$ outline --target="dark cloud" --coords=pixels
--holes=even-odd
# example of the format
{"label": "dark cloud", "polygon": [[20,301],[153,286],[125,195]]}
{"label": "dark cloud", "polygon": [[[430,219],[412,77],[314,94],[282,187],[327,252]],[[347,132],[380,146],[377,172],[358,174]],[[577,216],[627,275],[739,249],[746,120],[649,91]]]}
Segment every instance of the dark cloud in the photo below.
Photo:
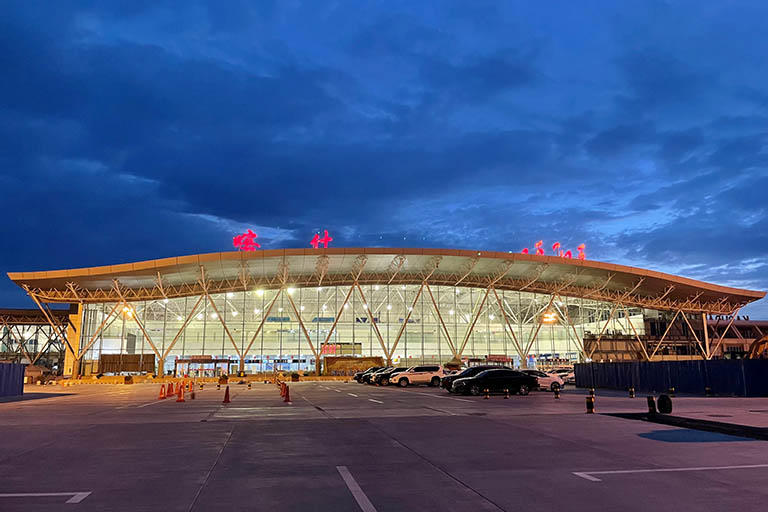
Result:
{"label": "dark cloud", "polygon": [[[10,271],[104,264],[231,248],[231,235],[249,226],[257,227],[264,247],[305,246],[314,231],[328,227],[339,245],[426,246],[518,250],[540,239],[572,246],[586,241],[589,257],[682,273],[701,279],[767,289],[764,190],[768,189],[766,76],[756,57],[768,50],[761,23],[767,7],[754,5],[748,12],[718,7],[694,13],[682,6],[600,3],[593,9],[553,11],[545,6],[499,2],[422,4],[395,2],[188,2],[182,10],[172,2],[5,2],[0,22],[0,182],[11,221],[0,227],[7,248],[0,252],[0,267]],[[4,305],[29,305],[8,282],[0,290]]]}

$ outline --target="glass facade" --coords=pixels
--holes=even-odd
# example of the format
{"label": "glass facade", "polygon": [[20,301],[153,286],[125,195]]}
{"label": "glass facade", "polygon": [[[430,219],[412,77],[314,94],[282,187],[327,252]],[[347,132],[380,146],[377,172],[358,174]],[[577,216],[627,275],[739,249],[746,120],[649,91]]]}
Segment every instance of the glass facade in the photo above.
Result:
{"label": "glass facade", "polygon": [[[33,360],[39,365],[43,365],[55,369],[59,368],[64,358],[63,343],[59,342],[59,337],[50,325],[27,324],[0,325],[0,360],[23,362],[30,365]],[[43,350],[43,354],[38,353]]]}
{"label": "glass facade", "polygon": [[[114,303],[84,305],[81,335],[81,347],[95,339],[85,356],[85,360],[98,361],[103,354],[154,354],[150,341],[165,358],[165,372],[173,371],[175,360],[203,356],[230,360],[232,372],[237,371],[242,353],[246,373],[279,370],[315,370],[315,358],[307,337],[321,355],[385,356],[390,352],[394,364],[402,365],[450,361],[458,351],[462,358],[485,360],[494,356],[508,356],[513,364],[520,365],[522,353],[535,360],[550,358],[577,361],[582,357],[580,346],[585,335],[599,333],[610,316],[613,304],[585,299],[561,297],[553,300],[550,295],[513,291],[488,292],[485,288],[383,284],[360,286],[362,291],[345,286],[240,291],[212,295],[213,302],[199,296],[138,302],[116,308]],[[629,321],[622,311],[614,315],[606,329],[609,334],[644,335],[643,310],[629,308]]]}

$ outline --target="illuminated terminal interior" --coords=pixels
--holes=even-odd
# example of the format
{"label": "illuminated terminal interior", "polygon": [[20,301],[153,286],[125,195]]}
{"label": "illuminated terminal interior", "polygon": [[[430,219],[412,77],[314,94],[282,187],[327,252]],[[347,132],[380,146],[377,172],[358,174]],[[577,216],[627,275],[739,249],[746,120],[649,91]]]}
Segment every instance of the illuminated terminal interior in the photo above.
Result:
{"label": "illuminated terminal interior", "polygon": [[[501,290],[494,296],[486,296],[486,289],[443,286],[430,286],[434,304],[428,293],[419,293],[420,285],[364,285],[360,294],[356,288],[345,302],[350,287],[285,288],[283,294],[278,290],[257,290],[211,294],[213,304],[195,297],[146,301],[116,308],[116,303],[90,304],[84,310],[82,336],[84,340],[90,339],[107,317],[106,326],[98,332],[96,341],[85,357],[86,361],[99,360],[103,354],[154,354],[139,326],[131,317],[135,314],[162,353],[170,346],[170,359],[207,355],[229,359],[234,364],[240,360],[225,329],[225,324],[244,357],[246,372],[270,371],[276,364],[279,369],[314,370],[315,361],[306,336],[318,347],[324,346],[322,355],[386,356],[394,347],[393,364],[446,362],[454,357],[450,345],[464,344],[463,358],[484,360],[489,356],[505,356],[516,365],[521,365],[520,350],[516,349],[515,341],[530,344],[529,359],[559,359],[579,361],[580,341],[586,334],[598,332],[611,313],[611,304],[587,299],[562,297],[555,301],[550,295]],[[628,316],[613,317],[608,328],[612,333],[644,334],[643,310],[631,308]],[[177,340],[173,340],[188,318],[189,322]],[[174,369],[172,361],[167,360],[166,371]],[[373,321],[384,343],[383,351]],[[569,317],[572,325],[561,320]],[[337,313],[339,318],[332,332]]]}

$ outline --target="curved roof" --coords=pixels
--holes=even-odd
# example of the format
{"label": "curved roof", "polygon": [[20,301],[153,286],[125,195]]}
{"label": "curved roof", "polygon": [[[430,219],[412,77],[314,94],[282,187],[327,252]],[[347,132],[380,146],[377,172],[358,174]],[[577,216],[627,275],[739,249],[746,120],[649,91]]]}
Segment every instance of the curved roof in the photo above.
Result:
{"label": "curved roof", "polygon": [[82,302],[133,301],[188,296],[256,288],[303,287],[327,285],[376,284],[431,284],[518,290],[617,302],[630,306],[720,314],[730,314],[745,304],[765,297],[765,292],[727,287],[645,269],[594,261],[515,253],[438,249],[376,248],[323,248],[317,249],[289,249],[212,253],[168,258],[116,265],[65,270],[8,273],[9,278],[40,300],[47,302]]}

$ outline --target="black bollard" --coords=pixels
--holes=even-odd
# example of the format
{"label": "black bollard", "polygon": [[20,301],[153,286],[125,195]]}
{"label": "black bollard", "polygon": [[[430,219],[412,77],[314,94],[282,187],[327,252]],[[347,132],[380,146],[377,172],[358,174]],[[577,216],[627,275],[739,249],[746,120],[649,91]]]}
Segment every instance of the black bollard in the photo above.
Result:
{"label": "black bollard", "polygon": [[632,386],[630,386],[628,392],[629,390],[629,398],[635,398],[635,388]]}
{"label": "black bollard", "polygon": [[647,396],[648,412],[650,414],[655,414],[657,413],[655,400],[653,396]]}
{"label": "black bollard", "polygon": [[554,397],[556,399],[560,399],[560,388],[559,386],[555,386],[553,389]]}
{"label": "black bollard", "polygon": [[490,398],[489,389],[486,388],[484,391],[484,399],[488,399]]}
{"label": "black bollard", "polygon": [[504,392],[504,399],[509,399],[509,389],[505,389]]}
{"label": "black bollard", "polygon": [[594,414],[595,408],[595,397],[593,396],[587,396],[586,399],[586,413],[589,414]]}
{"label": "black bollard", "polygon": [[675,395],[675,388],[673,387],[669,387],[668,391],[668,395],[671,397],[674,397]]}
{"label": "black bollard", "polygon": [[706,388],[705,386],[705,396],[709,397],[713,396],[712,390],[711,387],[707,386]]}
{"label": "black bollard", "polygon": [[590,388],[589,391],[590,396],[594,398],[595,396],[595,390],[594,388]]}
{"label": "black bollard", "polygon": [[670,396],[664,395],[659,395],[657,402],[658,408],[658,412],[662,414],[671,414],[672,410],[672,402]]}

